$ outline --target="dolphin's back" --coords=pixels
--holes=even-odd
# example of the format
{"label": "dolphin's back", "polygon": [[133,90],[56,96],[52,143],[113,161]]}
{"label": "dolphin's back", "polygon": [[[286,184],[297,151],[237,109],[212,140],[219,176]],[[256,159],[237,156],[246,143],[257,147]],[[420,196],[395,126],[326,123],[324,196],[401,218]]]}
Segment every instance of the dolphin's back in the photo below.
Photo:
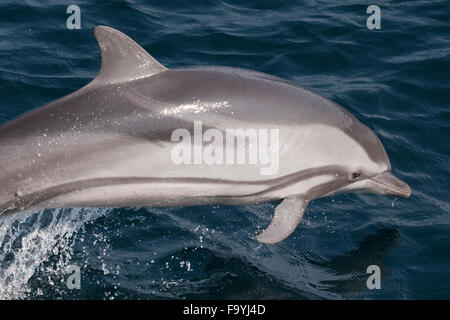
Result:
{"label": "dolphin's back", "polygon": [[180,118],[181,113],[185,118],[210,121],[212,126],[228,125],[232,123],[234,127],[256,127],[260,125],[276,125],[294,127],[321,125],[341,132],[359,144],[366,150],[373,150],[368,155],[372,160],[382,164],[390,161],[378,137],[366,126],[345,109],[333,101],[297,84],[274,76],[259,72],[245,69],[228,67],[207,66],[167,70],[147,78],[141,79],[129,84],[129,90],[134,93],[134,97],[139,96],[144,105],[150,106],[156,114],[164,114],[173,118]]}
{"label": "dolphin's back", "polygon": [[[307,123],[321,123],[342,128],[350,127],[353,121],[357,120],[347,111],[332,101],[292,82],[274,76],[259,72],[245,69],[228,67],[208,66],[204,67],[197,67],[173,69],[157,74],[147,79],[138,80],[130,86],[153,98],[175,106],[201,101],[208,102],[228,102],[223,108],[217,108],[213,111],[225,115],[233,113],[234,118],[262,123],[294,123],[299,125]],[[161,85],[169,82],[171,86]]]}

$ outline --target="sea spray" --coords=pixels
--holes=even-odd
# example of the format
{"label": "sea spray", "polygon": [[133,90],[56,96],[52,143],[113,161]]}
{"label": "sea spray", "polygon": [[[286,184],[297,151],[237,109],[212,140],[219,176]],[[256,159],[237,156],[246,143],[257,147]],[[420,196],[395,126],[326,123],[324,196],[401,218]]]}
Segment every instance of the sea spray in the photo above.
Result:
{"label": "sea spray", "polygon": [[0,299],[26,299],[31,291],[28,282],[52,255],[56,255],[58,260],[52,267],[46,267],[46,273],[63,273],[70,262],[73,251],[73,236],[86,223],[106,214],[111,209],[67,209],[45,210],[37,212],[26,212],[20,213],[0,219]]}

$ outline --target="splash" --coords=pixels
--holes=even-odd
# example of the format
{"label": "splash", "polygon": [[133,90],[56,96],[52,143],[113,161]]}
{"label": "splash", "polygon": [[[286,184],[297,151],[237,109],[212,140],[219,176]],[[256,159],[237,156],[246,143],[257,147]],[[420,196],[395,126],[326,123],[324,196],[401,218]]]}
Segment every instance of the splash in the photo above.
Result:
{"label": "splash", "polygon": [[[36,212],[25,212],[0,219],[0,299],[25,299],[32,293],[28,282],[39,269],[46,268],[45,272],[52,273],[62,272],[68,265],[73,253],[73,237],[86,223],[106,214],[111,209],[67,209],[47,210]],[[56,268],[44,267],[45,262],[53,255],[57,255]]]}

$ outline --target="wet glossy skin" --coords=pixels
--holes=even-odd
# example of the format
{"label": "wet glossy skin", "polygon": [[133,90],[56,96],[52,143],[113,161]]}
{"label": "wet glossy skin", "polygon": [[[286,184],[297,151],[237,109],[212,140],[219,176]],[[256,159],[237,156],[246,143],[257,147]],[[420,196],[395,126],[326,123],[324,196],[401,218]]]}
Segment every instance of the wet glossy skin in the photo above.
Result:
{"label": "wet glossy skin", "polygon": [[[256,203],[298,195],[308,200],[346,190],[409,195],[409,187],[399,181],[395,189],[384,188],[392,181],[384,176],[383,184],[370,179],[391,170],[389,160],[380,141],[373,132],[336,103],[288,81],[262,73],[243,69],[219,67],[202,67],[171,70],[162,67],[141,48],[124,35],[112,29],[98,29],[97,37],[102,51],[102,68],[98,76],[92,83],[76,92],[26,114],[0,127],[0,177],[2,184],[0,195],[0,213],[13,212],[31,208],[75,207],[84,206],[169,206],[217,203],[224,204]],[[230,128],[280,130],[279,172],[271,176],[261,176],[259,165],[175,165],[169,155],[175,143],[170,138],[174,130],[182,128],[192,132],[194,121],[201,121],[205,128],[215,128],[222,132]]]}
{"label": "wet glossy skin", "polygon": [[[311,125],[322,125],[342,132],[342,136],[331,136],[327,139],[342,139],[330,144],[342,148],[344,143],[358,143],[361,135],[351,138],[346,133],[362,132],[368,137],[365,144],[376,149],[368,153],[370,159],[377,159],[388,168],[389,164],[384,149],[374,134],[346,111],[334,103],[318,95],[284,80],[259,73],[240,69],[208,67],[165,71],[150,77],[125,83],[96,87],[88,87],[42,108],[37,109],[7,124],[0,129],[0,143],[5,151],[1,156],[3,181],[8,181],[9,195],[2,194],[6,199],[21,192],[21,179],[16,174],[31,177],[30,187],[23,183],[23,193],[32,190],[75,181],[103,178],[118,178],[137,177],[160,178],[169,176],[186,178],[186,168],[172,168],[168,155],[171,133],[178,128],[192,129],[193,120],[202,120],[205,126],[218,128],[224,130],[228,127],[251,128],[280,128],[283,146],[292,151],[282,157],[284,171],[274,178],[314,168],[333,166],[346,168],[345,159],[334,159],[316,166],[302,167],[298,164],[285,162],[310,151],[296,148],[296,137],[311,129]],[[229,180],[230,172],[239,168],[200,168],[204,178]],[[142,165],[135,167],[134,174],[121,164],[136,158],[142,159]],[[247,179],[256,181],[269,179],[256,175],[246,174]],[[316,152],[317,165],[324,156],[319,148]],[[109,167],[112,174],[98,174]],[[35,183],[45,177],[46,182]],[[225,196],[218,191],[217,197]],[[167,169],[154,171],[158,167]],[[291,156],[298,150],[298,156]],[[328,153],[332,150],[321,150]]]}

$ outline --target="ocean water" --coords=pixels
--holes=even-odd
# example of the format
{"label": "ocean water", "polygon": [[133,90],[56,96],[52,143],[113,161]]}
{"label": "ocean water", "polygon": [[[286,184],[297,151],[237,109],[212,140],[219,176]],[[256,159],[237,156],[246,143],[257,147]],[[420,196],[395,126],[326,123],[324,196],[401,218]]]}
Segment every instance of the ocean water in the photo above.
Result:
{"label": "ocean water", "polygon": [[[249,68],[282,77],[317,91],[342,105],[380,137],[390,157],[394,173],[412,187],[412,196],[408,199],[368,195],[344,194],[312,201],[303,220],[291,237],[276,245],[261,245],[252,237],[269,223],[276,203],[248,206],[206,206],[160,209],[148,208],[68,209],[21,213],[0,219],[0,299],[242,299],[450,299],[450,206],[449,202],[450,74],[450,1],[260,1],[256,0],[128,1],[75,1],[81,10],[81,30],[66,29],[68,1],[23,1],[0,2],[0,124],[24,112],[77,90],[94,78],[100,67],[100,54],[92,32],[95,25],[108,25],[127,33],[164,65],[170,68],[192,65],[216,65]],[[370,30],[366,27],[367,7],[372,4],[381,7],[381,30]],[[366,285],[368,265],[379,265],[381,272],[381,289],[369,290]],[[67,287],[70,266],[80,267],[81,288],[72,290]]]}

